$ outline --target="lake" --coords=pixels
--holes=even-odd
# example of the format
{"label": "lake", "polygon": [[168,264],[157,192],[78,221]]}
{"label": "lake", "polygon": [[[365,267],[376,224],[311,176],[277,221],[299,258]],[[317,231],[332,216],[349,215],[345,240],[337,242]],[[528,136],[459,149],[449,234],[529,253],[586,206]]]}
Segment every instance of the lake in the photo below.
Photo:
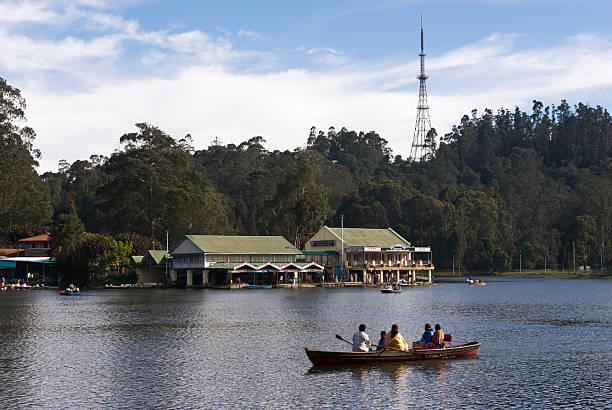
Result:
{"label": "lake", "polygon": [[[64,297],[50,290],[0,292],[0,407],[81,408],[198,408],[377,407],[494,408],[609,407],[612,402],[612,279],[564,279],[540,277],[490,277],[486,286],[467,286],[464,278],[437,286],[405,289],[402,294],[383,294],[377,289],[342,288],[332,289],[214,290],[147,289],[139,290],[87,290],[82,296]],[[396,322],[407,341],[419,340],[425,323],[440,323],[456,344],[472,341],[482,341],[478,359],[313,369],[302,348],[349,350],[350,346],[334,338],[336,332],[349,340],[362,322],[371,338],[377,340],[381,331]]]}

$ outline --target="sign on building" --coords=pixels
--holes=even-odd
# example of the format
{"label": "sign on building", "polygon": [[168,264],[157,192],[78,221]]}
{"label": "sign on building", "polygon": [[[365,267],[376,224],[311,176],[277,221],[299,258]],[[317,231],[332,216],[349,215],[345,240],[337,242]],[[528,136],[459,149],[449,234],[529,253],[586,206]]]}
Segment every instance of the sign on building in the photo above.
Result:
{"label": "sign on building", "polygon": [[312,241],[311,246],[316,247],[320,247],[335,246],[335,240],[315,240],[317,241]]}

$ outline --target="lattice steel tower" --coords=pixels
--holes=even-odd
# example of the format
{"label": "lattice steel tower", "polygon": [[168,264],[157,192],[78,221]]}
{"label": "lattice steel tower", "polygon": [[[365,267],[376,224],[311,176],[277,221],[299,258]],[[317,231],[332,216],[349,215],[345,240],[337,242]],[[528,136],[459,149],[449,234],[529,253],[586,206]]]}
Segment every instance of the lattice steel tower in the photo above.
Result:
{"label": "lattice steel tower", "polygon": [[431,125],[428,106],[426,88],[426,80],[428,77],[425,73],[425,59],[423,35],[422,20],[421,15],[421,41],[420,66],[420,74],[416,77],[420,80],[419,98],[417,108],[417,115],[413,139],[410,155],[410,159],[417,161],[422,159],[429,154],[433,156],[434,145],[427,142],[427,135],[431,129]]}

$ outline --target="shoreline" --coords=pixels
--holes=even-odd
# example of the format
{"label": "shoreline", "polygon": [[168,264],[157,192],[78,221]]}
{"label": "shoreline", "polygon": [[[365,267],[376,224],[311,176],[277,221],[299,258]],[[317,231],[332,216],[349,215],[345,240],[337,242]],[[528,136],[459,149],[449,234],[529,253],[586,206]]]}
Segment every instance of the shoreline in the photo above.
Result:
{"label": "shoreline", "polygon": [[497,277],[520,276],[541,276],[572,279],[585,279],[589,278],[612,279],[612,274],[606,273],[599,274],[562,271],[552,271],[544,271],[500,272],[489,273],[475,272],[468,273],[464,272],[457,273],[449,272],[437,272],[433,277],[438,278],[467,277],[473,276],[476,277]]}

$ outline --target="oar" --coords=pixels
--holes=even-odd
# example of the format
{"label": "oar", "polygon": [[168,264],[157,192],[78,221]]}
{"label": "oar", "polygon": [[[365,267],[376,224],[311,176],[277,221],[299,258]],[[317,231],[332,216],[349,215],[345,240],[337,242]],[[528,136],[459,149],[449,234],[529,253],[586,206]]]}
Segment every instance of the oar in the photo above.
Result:
{"label": "oar", "polygon": [[[406,353],[406,351],[399,349],[395,348],[391,348],[382,346],[375,344],[372,343],[371,346],[374,346],[383,349],[388,350],[392,350],[399,351],[405,353]],[[340,340],[345,342],[351,345],[353,345],[354,344],[348,341],[338,334],[336,334],[335,337]]]}

